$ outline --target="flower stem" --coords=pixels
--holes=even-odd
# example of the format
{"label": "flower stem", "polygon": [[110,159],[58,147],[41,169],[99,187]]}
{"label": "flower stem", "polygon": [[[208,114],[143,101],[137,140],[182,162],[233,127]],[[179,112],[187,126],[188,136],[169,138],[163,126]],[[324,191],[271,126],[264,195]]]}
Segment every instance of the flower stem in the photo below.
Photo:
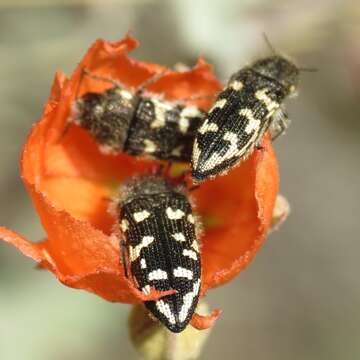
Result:
{"label": "flower stem", "polygon": [[166,338],[166,344],[167,342],[165,349],[164,360],[176,360],[177,358],[176,352],[177,350],[177,342],[178,334],[168,331]]}

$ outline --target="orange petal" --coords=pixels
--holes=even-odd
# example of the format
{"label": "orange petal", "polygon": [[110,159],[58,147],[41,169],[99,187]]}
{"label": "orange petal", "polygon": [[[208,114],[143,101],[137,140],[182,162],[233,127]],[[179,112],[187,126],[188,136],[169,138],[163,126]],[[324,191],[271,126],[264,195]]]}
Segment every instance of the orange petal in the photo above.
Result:
{"label": "orange petal", "polygon": [[31,258],[37,262],[43,261],[43,257],[41,247],[37,244],[32,243],[23,238],[22,236],[4,227],[0,227],[0,238],[6,242],[13,245],[18,249],[26,256]]}
{"label": "orange petal", "polygon": [[[95,293],[109,301],[117,302],[136,303],[145,301],[156,300],[164,296],[172,294],[177,291],[171,290],[162,292],[151,289],[150,295],[145,295],[134,287],[132,282],[124,277],[119,263],[119,270],[115,273],[112,269],[108,270],[105,266],[99,266],[93,270],[91,269],[74,269],[72,263],[66,263],[67,257],[64,253],[64,261],[59,262],[58,257],[53,257],[54,253],[51,249],[49,241],[44,241],[40,243],[32,243],[16,233],[3,227],[0,227],[0,239],[5,241],[14,246],[24,254],[37,262],[42,268],[46,268],[54,273],[59,280],[64,284],[70,287],[86,290],[90,292]],[[104,251],[101,256],[105,256]],[[65,268],[68,264],[69,268]]]}
{"label": "orange petal", "polygon": [[198,330],[204,330],[209,328],[213,326],[216,321],[220,316],[222,312],[222,310],[218,309],[214,309],[211,313],[210,315],[202,315],[195,313],[194,314],[190,322],[191,325]]}
{"label": "orange petal", "polygon": [[[255,151],[247,160],[224,176],[219,177],[202,185],[199,190],[194,192],[199,211],[205,223],[205,231],[202,241],[202,256],[203,272],[202,295],[209,288],[221,285],[230,280],[246,267],[263,242],[269,229],[279,182],[277,162],[269,138],[265,137],[262,145],[264,149]],[[216,201],[213,200],[216,193]]]}
{"label": "orange petal", "polygon": [[[201,59],[193,70],[180,73],[175,72],[158,65],[145,63],[129,58],[127,53],[138,45],[136,40],[129,36],[122,41],[111,43],[99,40],[91,47],[71,77],[67,80],[61,72],[56,75],[50,96],[44,108],[43,117],[33,128],[24,147],[21,163],[22,176],[48,237],[46,241],[36,244],[8,233],[6,239],[24,253],[54,273],[59,280],[68,286],[86,290],[97,294],[110,301],[135,303],[165,295],[154,292],[147,297],[136,289],[131,281],[125,277],[123,267],[120,263],[119,240],[109,235],[116,220],[107,210],[110,198],[121,181],[135,173],[149,172],[155,162],[136,159],[126,155],[106,156],[101,153],[96,143],[87,132],[74,125],[67,129],[67,122],[69,118],[73,101],[76,96],[87,91],[103,91],[109,84],[84,77],[79,87],[81,71],[84,67],[95,73],[116,79],[126,86],[136,87],[154,74],[167,70],[166,75],[150,89],[159,92],[170,98],[189,98],[195,95],[212,95],[219,90],[220,85],[211,72],[211,68]],[[210,106],[210,100],[203,100],[202,107]]]}
{"label": "orange petal", "polygon": [[[144,173],[151,169],[154,162],[135,159],[125,155],[107,156],[100,153],[97,145],[88,133],[74,125],[65,131],[75,96],[88,91],[103,91],[109,84],[86,77],[81,80],[81,72],[84,67],[97,74],[116,79],[128,87],[136,87],[153,75],[166,70],[166,74],[148,89],[154,92],[162,93],[165,97],[193,102],[205,109],[211,104],[211,99],[191,101],[192,96],[213,96],[220,88],[220,84],[213,76],[210,66],[201,59],[193,70],[178,73],[157,65],[144,63],[129,58],[127,53],[138,45],[136,40],[129,36],[120,42],[110,43],[99,40],[91,47],[70,79],[66,79],[61,73],[57,75],[41,121],[33,129],[24,148],[21,166],[22,176],[48,235],[48,240],[39,244],[32,244],[10,232],[5,237],[22,251],[49,269],[66,285],[91,291],[109,300],[133,303],[141,301],[141,294],[125,276],[119,258],[118,240],[109,236],[112,226],[116,221],[106,210],[114,188],[125,178],[135,173]],[[198,210],[205,222],[206,229],[202,241],[203,284],[202,294],[209,288],[220,285],[230,280],[249,263],[264,240],[269,227],[278,187],[278,174],[277,163],[269,139],[265,138],[263,142],[264,150],[255,152],[239,166],[227,175],[206,183],[194,194],[198,204]]]}

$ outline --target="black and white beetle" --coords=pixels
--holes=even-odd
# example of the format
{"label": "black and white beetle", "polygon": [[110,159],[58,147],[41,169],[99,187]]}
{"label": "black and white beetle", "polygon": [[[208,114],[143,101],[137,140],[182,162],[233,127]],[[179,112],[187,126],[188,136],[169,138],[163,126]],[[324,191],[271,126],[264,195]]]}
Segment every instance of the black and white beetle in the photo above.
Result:
{"label": "black and white beetle", "polygon": [[152,287],[159,291],[176,290],[176,294],[168,295],[156,301],[145,302],[146,308],[172,332],[182,332],[191,319],[197,305],[201,283],[201,261],[198,240],[199,234],[198,223],[194,214],[187,190],[182,184],[173,184],[161,176],[139,176],[131,179],[122,186],[120,198],[116,204],[118,220],[118,225],[125,239],[126,256],[132,278],[138,288],[147,295]]}
{"label": "black and white beetle", "polygon": [[192,156],[192,177],[195,182],[200,182],[224,173],[236,165],[243,159],[250,155],[252,151],[259,143],[266,130],[270,129],[273,139],[280,135],[285,129],[289,121],[282,107],[283,100],[296,92],[299,80],[299,68],[289,60],[279,55],[274,55],[261,59],[233,74],[224,89],[218,96],[217,100],[209,111],[202,125],[198,128],[194,144]]}
{"label": "black and white beetle", "polygon": [[90,74],[86,70],[85,74],[92,78],[113,83],[113,87],[101,93],[86,93],[75,101],[70,121],[75,123],[88,130],[95,138],[104,153],[117,153],[124,152],[134,156],[145,156],[156,159],[183,162],[190,162],[191,154],[196,130],[205,117],[205,112],[194,106],[186,106],[180,102],[163,100],[159,95],[144,93],[144,88],[160,77],[156,75],[147,81],[135,92],[125,88],[120,84],[113,80]]}

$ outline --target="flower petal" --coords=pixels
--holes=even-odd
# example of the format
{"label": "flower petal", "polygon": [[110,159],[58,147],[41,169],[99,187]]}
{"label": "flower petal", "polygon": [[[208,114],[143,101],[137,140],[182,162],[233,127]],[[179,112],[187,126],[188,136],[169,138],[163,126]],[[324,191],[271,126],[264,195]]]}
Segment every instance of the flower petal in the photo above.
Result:
{"label": "flower petal", "polygon": [[31,258],[37,262],[43,261],[43,256],[41,248],[38,244],[32,243],[25,239],[20,235],[4,227],[0,227],[0,238],[6,242],[14,246],[22,252],[26,256]]}
{"label": "flower petal", "polygon": [[279,194],[278,195],[276,199],[272,217],[271,226],[270,230],[271,232],[279,229],[281,226],[285,221],[289,215],[291,211],[291,209],[290,205],[288,201],[283,195]]}
{"label": "flower petal", "polygon": [[[109,301],[117,302],[138,303],[145,301],[156,300],[167,295],[173,294],[175,290],[161,292],[151,289],[150,295],[145,295],[134,287],[132,281],[125,278],[122,272],[122,266],[118,264],[119,270],[115,273],[113,269],[107,270],[105,266],[99,266],[95,272],[87,271],[80,268],[81,264],[79,261],[77,270],[73,268],[73,263],[67,263],[67,255],[65,252],[63,261],[59,261],[56,249],[54,250],[48,239],[39,243],[33,243],[27,240],[20,235],[3,227],[0,227],[0,239],[5,241],[14,246],[26,256],[31,258],[41,265],[41,268],[46,268],[54,273],[57,278],[64,284],[70,287],[86,290],[97,294]],[[72,245],[76,248],[76,243]]]}
{"label": "flower petal", "polygon": [[[266,237],[270,224],[279,182],[277,162],[269,138],[265,137],[262,143],[263,150],[257,150],[245,161],[226,175],[205,183],[194,194],[198,206],[198,210],[205,222],[205,234],[202,240],[202,250],[203,276],[202,295],[209,288],[216,287],[229,281],[248,265],[250,261],[254,256]],[[216,193],[216,201],[213,200]]]}
{"label": "flower petal", "polygon": [[[93,292],[111,301],[119,301],[132,303],[144,301],[144,297],[124,275],[120,260],[118,239],[109,236],[116,219],[106,211],[116,186],[125,178],[135,173],[149,172],[156,162],[136,159],[125,155],[106,156],[101,153],[96,143],[86,131],[68,123],[74,98],[87,91],[102,91],[112,85],[105,81],[95,80],[81,74],[84,68],[98,75],[115,79],[128,87],[136,88],[155,74],[165,73],[158,81],[150,85],[147,90],[161,94],[168,99],[179,99],[206,108],[210,106],[212,97],[220,90],[220,84],[211,73],[211,67],[201,59],[194,69],[178,73],[159,65],[143,63],[128,57],[128,53],[138,45],[135,39],[129,36],[122,41],[111,43],[99,39],[90,49],[69,80],[61,73],[57,74],[48,102],[45,106],[42,120],[34,126],[23,151],[21,166],[23,178],[49,238],[40,244],[32,244],[13,233],[4,233],[7,240],[53,272],[64,284]],[[208,289],[222,284],[230,280],[249,263],[264,240],[269,228],[278,187],[278,172],[276,159],[268,137],[264,137],[263,150],[257,150],[238,167],[225,176],[204,184],[195,194],[199,212],[205,223],[206,230],[202,242],[203,283],[202,294]],[[194,95],[205,98],[193,100]],[[214,193],[217,197],[214,203]]]}
{"label": "flower petal", "polygon": [[[151,90],[161,93],[167,97],[189,99],[194,95],[211,96],[220,89],[220,85],[211,72],[211,68],[201,59],[193,70],[177,73],[158,65],[143,63],[128,57],[128,53],[138,45],[136,40],[129,36],[120,42],[109,43],[99,39],[90,49],[69,80],[61,73],[57,74],[47,103],[44,108],[43,117],[33,128],[24,147],[21,163],[22,178],[32,199],[48,237],[46,241],[35,244],[7,232],[6,239],[24,253],[54,273],[59,280],[67,286],[83,289],[97,294],[110,301],[134,303],[155,299],[166,294],[152,291],[148,297],[136,289],[131,281],[125,277],[123,267],[120,262],[119,240],[109,235],[116,220],[107,210],[111,197],[121,181],[135,173],[150,172],[156,162],[136,159],[126,155],[107,156],[101,153],[96,143],[86,131],[75,125],[69,127],[68,123],[74,98],[87,91],[103,91],[110,84],[85,77],[81,79],[81,74],[83,67],[99,75],[114,78],[129,87],[136,87],[153,75],[166,70],[166,75],[156,83],[152,84]],[[205,108],[210,105],[210,99],[199,100]]]}
{"label": "flower petal", "polygon": [[191,320],[190,324],[195,328],[198,330],[204,330],[212,327],[220,316],[222,312],[222,310],[218,309],[214,309],[211,313],[210,315],[202,315],[195,313],[194,314]]}

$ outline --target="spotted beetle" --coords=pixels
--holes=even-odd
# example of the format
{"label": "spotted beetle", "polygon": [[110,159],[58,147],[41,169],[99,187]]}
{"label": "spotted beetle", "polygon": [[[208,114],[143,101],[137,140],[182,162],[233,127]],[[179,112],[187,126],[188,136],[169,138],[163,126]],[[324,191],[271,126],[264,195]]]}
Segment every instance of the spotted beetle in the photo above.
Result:
{"label": "spotted beetle", "polygon": [[[205,112],[194,106],[187,106],[178,102],[165,100],[154,94],[144,93],[145,83],[135,92],[125,88],[120,84],[113,80],[85,73],[92,78],[113,83],[113,87],[101,93],[86,93],[75,101],[70,121],[75,123],[86,129],[93,135],[100,146],[101,151],[105,153],[117,153],[124,152],[134,156],[145,156],[156,159],[183,162],[189,162],[196,130],[205,117]],[[150,79],[146,82],[146,86],[155,80]],[[154,79],[159,79],[155,74]]]}
{"label": "spotted beetle", "polygon": [[299,68],[289,60],[281,56],[275,54],[271,56],[261,59],[233,74],[224,89],[218,96],[216,101],[208,113],[204,121],[197,131],[192,152],[192,177],[194,182],[199,182],[223,174],[236,165],[243,159],[248,157],[261,140],[265,132],[270,129],[273,138],[279,136],[285,129],[289,121],[283,109],[282,104],[285,98],[296,93],[299,80]]}
{"label": "spotted beetle", "polygon": [[176,290],[174,294],[166,296],[156,301],[146,301],[145,305],[152,315],[159,320],[172,332],[182,332],[191,319],[197,305],[201,283],[201,262],[198,242],[199,230],[197,218],[193,213],[192,207],[188,192],[182,184],[174,184],[160,176],[138,176],[125,183],[120,192],[121,196],[116,204],[119,228],[125,240],[124,246],[127,251],[127,261],[132,278],[138,289],[147,295],[152,287],[159,291]]}

